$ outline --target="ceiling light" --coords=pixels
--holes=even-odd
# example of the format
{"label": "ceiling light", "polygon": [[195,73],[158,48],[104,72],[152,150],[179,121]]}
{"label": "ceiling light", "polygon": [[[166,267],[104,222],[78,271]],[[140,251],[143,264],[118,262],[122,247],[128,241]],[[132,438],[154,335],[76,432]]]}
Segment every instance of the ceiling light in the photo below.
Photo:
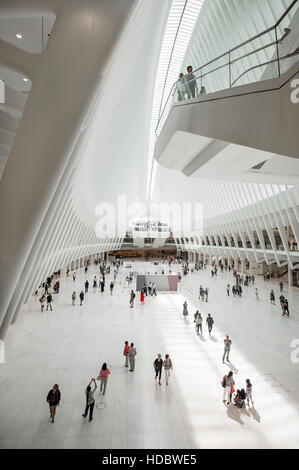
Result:
{"label": "ceiling light", "polygon": [[28,82],[29,79],[27,77],[23,77],[23,81]]}
{"label": "ceiling light", "polygon": [[17,33],[16,36],[18,39],[22,39],[23,37],[24,36],[20,33]]}

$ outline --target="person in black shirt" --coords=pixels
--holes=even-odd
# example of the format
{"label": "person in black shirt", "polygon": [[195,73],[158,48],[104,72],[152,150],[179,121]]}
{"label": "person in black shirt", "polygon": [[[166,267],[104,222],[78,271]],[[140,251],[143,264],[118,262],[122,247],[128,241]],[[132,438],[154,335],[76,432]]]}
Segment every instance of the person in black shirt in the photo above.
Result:
{"label": "person in black shirt", "polygon": [[52,419],[51,422],[54,423],[54,419],[56,411],[56,407],[60,405],[59,404],[61,398],[61,394],[59,388],[57,384],[55,384],[51,390],[49,392],[47,396],[47,402],[49,403],[50,411],[50,415]]}
{"label": "person in black shirt", "polygon": [[158,382],[160,386],[161,384],[161,377],[163,362],[161,355],[162,354],[158,354],[158,356],[155,360],[153,364],[155,372],[155,381],[156,381],[158,376],[159,376],[159,380]]}
{"label": "person in black shirt", "polygon": [[47,305],[46,310],[48,310],[49,305],[50,307],[51,312],[52,310],[52,304],[51,306],[52,302],[53,298],[52,300],[52,294],[50,293],[48,293],[47,298]]}
{"label": "person in black shirt", "polygon": [[110,290],[112,296],[114,285],[113,281],[112,280],[110,284]]}

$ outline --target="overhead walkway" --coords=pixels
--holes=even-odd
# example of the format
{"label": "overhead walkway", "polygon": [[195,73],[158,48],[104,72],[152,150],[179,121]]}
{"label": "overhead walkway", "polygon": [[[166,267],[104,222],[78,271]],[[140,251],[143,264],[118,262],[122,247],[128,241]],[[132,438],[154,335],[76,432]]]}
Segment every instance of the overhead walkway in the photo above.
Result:
{"label": "overhead walkway", "polygon": [[[180,86],[179,81],[175,83],[161,112],[156,132],[157,138],[155,150],[155,158],[162,166],[181,171],[187,176],[222,179],[236,179],[245,181],[288,184],[299,183],[299,136],[298,132],[299,110],[298,101],[299,93],[299,17],[298,2],[295,1],[275,25],[194,71],[195,81],[198,96],[188,99],[186,92],[183,99],[177,94]],[[218,73],[224,69],[227,70],[228,82],[223,84],[224,89],[210,90],[206,85],[210,76]],[[261,48],[256,48],[256,42],[274,31],[276,40],[267,43]],[[264,62],[260,62],[260,52],[266,49],[275,51],[270,60]],[[290,24],[292,28],[280,28],[284,19],[292,10],[296,10]],[[254,65],[242,72],[242,60],[249,55]],[[252,70],[261,70],[260,80],[250,83]],[[185,75],[183,83],[188,91],[189,82]],[[233,74],[238,63],[238,76]]]}

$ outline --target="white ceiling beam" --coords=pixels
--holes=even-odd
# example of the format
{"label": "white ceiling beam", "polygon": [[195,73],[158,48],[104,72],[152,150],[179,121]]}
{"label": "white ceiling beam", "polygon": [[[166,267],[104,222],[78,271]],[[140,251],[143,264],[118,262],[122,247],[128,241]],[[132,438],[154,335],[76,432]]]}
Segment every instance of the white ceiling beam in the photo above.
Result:
{"label": "white ceiling beam", "polygon": [[0,64],[3,65],[12,70],[23,73],[26,77],[32,79],[38,61],[38,57],[31,54],[23,50],[12,45],[5,41],[0,39]]}

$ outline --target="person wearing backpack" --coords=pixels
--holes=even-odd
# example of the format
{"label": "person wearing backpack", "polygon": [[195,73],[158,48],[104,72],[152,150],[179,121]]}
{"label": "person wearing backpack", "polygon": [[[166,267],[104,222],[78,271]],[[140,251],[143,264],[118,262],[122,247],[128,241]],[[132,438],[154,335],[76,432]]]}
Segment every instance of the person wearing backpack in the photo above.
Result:
{"label": "person wearing backpack", "polygon": [[[233,372],[231,371],[228,373],[229,374],[224,376],[221,383],[223,388],[224,388],[223,397],[223,403],[226,403],[226,400],[228,405],[231,403],[231,397],[230,399],[231,393],[231,388],[235,383],[233,379]],[[228,397],[228,401],[227,399]]]}
{"label": "person wearing backpack", "polygon": [[211,336],[211,332],[213,327],[214,321],[210,314],[208,314],[208,318],[207,316],[206,322],[208,325],[209,336],[210,334]]}

